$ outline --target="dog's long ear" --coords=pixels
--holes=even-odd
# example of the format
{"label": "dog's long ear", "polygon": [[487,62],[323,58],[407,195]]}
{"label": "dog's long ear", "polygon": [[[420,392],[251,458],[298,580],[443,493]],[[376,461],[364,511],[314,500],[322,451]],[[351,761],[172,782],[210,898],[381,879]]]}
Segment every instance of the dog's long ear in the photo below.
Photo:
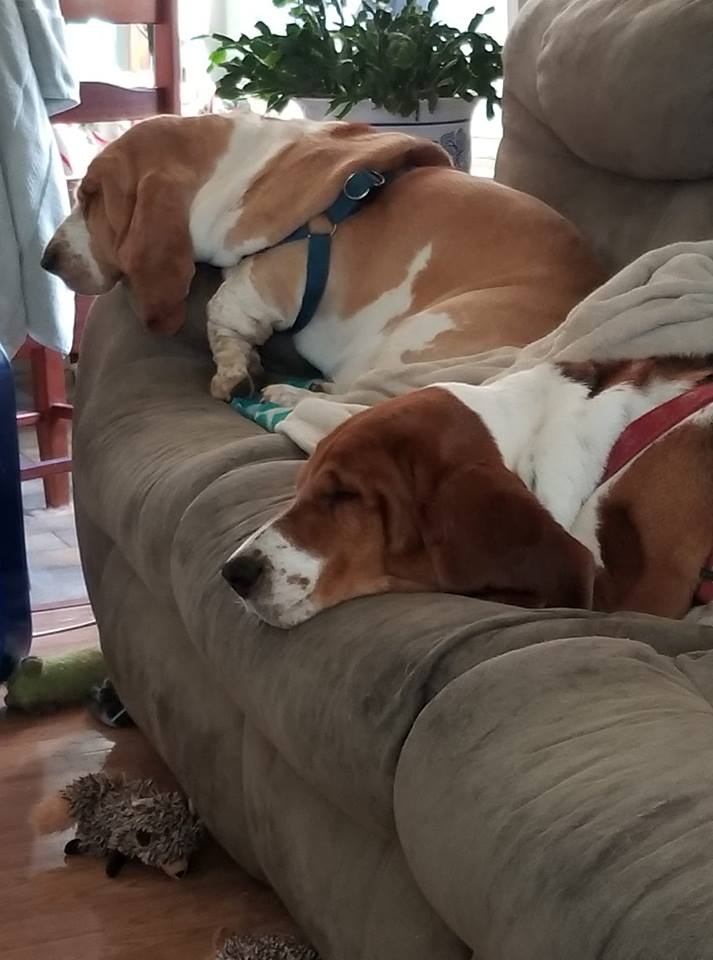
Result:
{"label": "dog's long ear", "polygon": [[185,321],[185,301],[195,269],[188,219],[189,207],[188,189],[177,176],[158,171],[150,171],[138,183],[133,211],[128,229],[119,250],[119,260],[135,299],[141,318],[146,325],[161,333],[175,333]]}
{"label": "dog's long ear", "polygon": [[442,483],[424,518],[424,540],[430,553],[440,588],[444,591],[495,598],[533,607],[559,606],[591,609],[594,574],[593,558],[588,550],[565,531],[547,512],[519,479],[508,470],[475,466],[459,468]]}
{"label": "dog's long ear", "polygon": [[325,211],[338,197],[349,175],[357,170],[368,169],[384,174],[418,166],[452,166],[451,159],[445,150],[434,142],[400,133],[377,133],[365,124],[325,123],[293,143],[267,162],[263,171],[252,183],[243,197],[239,219],[230,237],[231,245],[245,253],[280,241],[294,230]]}

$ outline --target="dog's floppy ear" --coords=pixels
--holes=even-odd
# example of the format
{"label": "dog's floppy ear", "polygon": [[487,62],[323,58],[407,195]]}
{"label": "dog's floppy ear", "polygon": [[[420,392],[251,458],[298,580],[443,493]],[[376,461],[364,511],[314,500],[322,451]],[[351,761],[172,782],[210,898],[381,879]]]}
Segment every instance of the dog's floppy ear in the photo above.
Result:
{"label": "dog's floppy ear", "polygon": [[393,560],[408,554],[417,549],[421,541],[421,537],[417,506],[414,499],[413,490],[409,488],[406,476],[399,472],[395,462],[394,470],[387,483],[375,484],[383,526],[387,553]]}
{"label": "dog's floppy ear", "polygon": [[489,466],[464,466],[452,473],[441,485],[424,517],[424,541],[429,551],[441,590],[509,601],[523,606],[591,608],[594,576],[594,563],[590,552],[557,523],[517,477],[505,468],[495,470]]}
{"label": "dog's floppy ear", "polygon": [[151,171],[143,176],[138,183],[133,213],[119,252],[120,264],[134,296],[141,318],[150,328],[162,333],[174,334],[183,324],[186,314],[185,301],[195,269],[188,219],[189,211],[188,190],[178,177],[159,171]]}
{"label": "dog's floppy ear", "polygon": [[337,199],[349,175],[358,170],[369,169],[384,174],[419,166],[453,166],[449,154],[437,144],[428,140],[399,133],[376,133],[368,124],[334,123],[319,124],[319,128],[292,143],[268,162],[263,171],[251,184],[244,196],[238,221],[230,236],[230,243],[244,253],[279,242],[300,226],[322,213]]}

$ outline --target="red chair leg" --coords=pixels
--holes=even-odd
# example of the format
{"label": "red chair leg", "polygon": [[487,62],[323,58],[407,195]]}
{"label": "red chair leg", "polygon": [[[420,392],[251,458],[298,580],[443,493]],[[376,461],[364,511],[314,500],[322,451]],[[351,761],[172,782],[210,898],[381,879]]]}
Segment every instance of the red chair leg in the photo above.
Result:
{"label": "red chair leg", "polygon": [[[67,457],[69,452],[67,426],[66,420],[57,416],[54,404],[67,404],[64,361],[60,353],[40,347],[34,347],[31,352],[32,385],[35,408],[40,415],[37,425],[38,446],[41,460],[49,460]],[[46,507],[58,507],[68,505],[70,496],[69,473],[55,473],[43,478]]]}

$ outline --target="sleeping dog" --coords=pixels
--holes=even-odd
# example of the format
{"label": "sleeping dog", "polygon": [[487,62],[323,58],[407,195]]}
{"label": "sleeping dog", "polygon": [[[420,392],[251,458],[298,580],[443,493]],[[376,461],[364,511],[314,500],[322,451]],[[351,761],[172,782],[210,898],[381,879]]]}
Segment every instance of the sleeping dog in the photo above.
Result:
{"label": "sleeping dog", "polygon": [[[297,351],[342,390],[370,368],[459,357],[502,345],[525,345],[556,328],[571,308],[604,279],[601,267],[575,228],[543,203],[511,189],[452,170],[447,154],[434,143],[397,133],[375,133],[366,125],[262,118],[244,110],[225,115],[154,118],[134,126],[95,157],[78,189],[76,206],[47,246],[42,264],[79,293],[99,294],[124,279],[131,289],[139,316],[151,329],[169,334],[180,329],[185,316],[184,302],[198,260],[224,268],[224,282],[209,304],[207,330],[216,366],[211,389],[220,400],[252,387],[261,375],[257,349],[276,331],[292,330]],[[271,387],[271,398],[295,403],[294,388]]]}
{"label": "sleeping dog", "polygon": [[360,412],[323,439],[301,473],[295,503],[241,546],[224,567],[224,576],[253,612],[275,626],[290,627],[345,599],[388,591],[435,591],[465,594],[532,607],[557,606],[635,611],[680,618],[694,605],[713,602],[713,357],[570,364],[545,363],[484,386],[444,384],[419,390]]}

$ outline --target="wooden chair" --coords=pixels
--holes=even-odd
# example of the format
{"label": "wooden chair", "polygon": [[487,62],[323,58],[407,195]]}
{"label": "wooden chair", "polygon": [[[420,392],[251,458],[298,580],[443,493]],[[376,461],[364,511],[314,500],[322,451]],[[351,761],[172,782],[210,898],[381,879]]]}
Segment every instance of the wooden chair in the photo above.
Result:
{"label": "wooden chair", "polygon": [[147,24],[153,27],[153,53],[155,86],[151,88],[125,88],[110,84],[97,82],[82,83],[80,87],[81,103],[76,107],[52,118],[57,123],[83,123],[141,119],[160,113],[180,113],[180,74],[177,17],[177,0],[59,0],[66,22],[84,22],[91,18],[103,19],[115,24]]}
{"label": "wooden chair", "polygon": [[[152,46],[155,86],[150,88],[128,88],[101,82],[80,83],[81,104],[51,119],[57,123],[88,123],[143,119],[159,113],[180,113],[180,78],[177,0],[59,0],[66,22],[84,22],[91,18],[103,19],[115,24],[147,24],[152,28]],[[68,441],[68,423],[73,413],[67,400],[64,359],[59,353],[47,349],[28,339],[17,355],[30,360],[34,409],[17,414],[17,428],[34,427],[37,431],[40,463],[21,469],[21,480],[43,479],[46,506],[54,508],[69,503],[69,474],[71,470]],[[77,297],[73,353],[78,353],[83,327],[92,298]]]}

